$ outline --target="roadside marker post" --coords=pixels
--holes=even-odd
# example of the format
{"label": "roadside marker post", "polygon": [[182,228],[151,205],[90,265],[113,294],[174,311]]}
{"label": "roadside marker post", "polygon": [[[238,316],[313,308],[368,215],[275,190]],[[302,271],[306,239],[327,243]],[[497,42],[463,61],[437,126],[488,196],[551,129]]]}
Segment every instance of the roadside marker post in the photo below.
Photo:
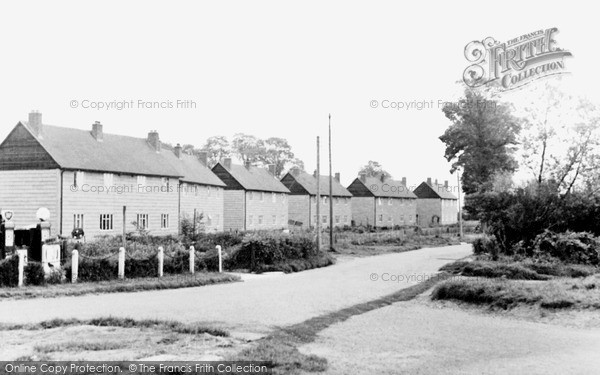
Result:
{"label": "roadside marker post", "polygon": [[158,278],[163,277],[163,273],[164,257],[164,250],[162,246],[161,245],[158,249],[158,256],[157,254],[158,260]]}
{"label": "roadside marker post", "polygon": [[189,272],[192,274],[196,273],[195,272],[195,250],[194,246],[190,246],[189,253]]}
{"label": "roadside marker post", "polygon": [[220,245],[217,245],[216,248],[218,253],[219,267],[219,273],[222,273],[222,249]]}
{"label": "roadside marker post", "polygon": [[72,251],[72,256],[71,261],[72,259],[71,276],[71,280],[72,284],[77,282],[78,274],[78,256],[79,258],[78,249],[77,251],[76,249]]}
{"label": "roadside marker post", "polygon": [[124,279],[125,273],[125,248],[120,246],[119,250],[118,261],[118,278],[120,279]]}

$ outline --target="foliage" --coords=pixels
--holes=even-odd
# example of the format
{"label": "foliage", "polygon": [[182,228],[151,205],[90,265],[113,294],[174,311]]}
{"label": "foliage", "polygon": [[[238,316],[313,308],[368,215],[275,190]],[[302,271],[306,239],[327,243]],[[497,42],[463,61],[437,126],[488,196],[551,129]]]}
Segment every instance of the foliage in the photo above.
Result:
{"label": "foliage", "polygon": [[193,216],[191,217],[187,213],[183,213],[181,217],[180,227],[181,233],[185,240],[195,240],[199,233],[205,232],[205,226],[203,221],[204,217],[204,213],[200,213],[196,214],[195,221]]}
{"label": "foliage", "polygon": [[231,156],[231,151],[229,142],[225,136],[212,136],[207,139],[205,143],[202,147],[200,151],[207,152],[208,160],[208,166],[212,167],[224,158]]}
{"label": "foliage", "polygon": [[18,271],[19,257],[15,255],[0,261],[0,286],[4,286],[13,287],[18,285],[18,279],[19,275]]}
{"label": "foliage", "polygon": [[464,192],[468,194],[489,190],[496,173],[506,171],[515,171],[517,163],[513,156],[520,128],[519,121],[512,115],[509,105],[488,100],[481,93],[467,89],[463,98],[455,105],[443,106],[443,113],[452,123],[439,139],[446,145],[445,158],[452,163],[451,174],[460,167],[464,170],[461,179]]}
{"label": "foliage", "polygon": [[[93,282],[111,280],[118,278],[118,265],[115,260],[103,259],[90,259],[80,258],[78,266],[78,281],[87,282]],[[66,277],[70,281],[72,273],[71,264],[66,264],[64,268]]]}
{"label": "foliage", "polygon": [[24,273],[25,283],[28,285],[45,285],[45,272],[43,268],[42,263],[39,262],[29,261],[24,269]]}
{"label": "foliage", "polygon": [[568,263],[591,265],[596,265],[600,264],[600,239],[587,232],[573,232],[557,233],[547,231],[537,236],[535,242],[536,246],[534,250],[536,254],[547,255]]}
{"label": "foliage", "polygon": [[368,177],[379,177],[382,175],[387,178],[391,178],[392,177],[390,173],[384,170],[380,163],[376,161],[370,160],[369,160],[367,164],[361,167],[359,171],[359,175],[364,174]]}

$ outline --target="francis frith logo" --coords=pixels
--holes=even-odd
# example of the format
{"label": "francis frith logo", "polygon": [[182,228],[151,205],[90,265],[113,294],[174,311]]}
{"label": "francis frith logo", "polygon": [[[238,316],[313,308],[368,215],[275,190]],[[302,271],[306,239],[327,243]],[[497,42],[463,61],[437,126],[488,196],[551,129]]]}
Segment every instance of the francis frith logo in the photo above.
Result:
{"label": "francis frith logo", "polygon": [[473,64],[466,68],[463,74],[463,80],[469,87],[477,87],[488,84],[495,84],[503,90],[509,90],[521,87],[535,80],[553,75],[566,73],[564,58],[571,56],[570,52],[558,47],[554,37],[558,30],[557,28],[550,28],[545,30],[541,29],[521,36],[502,43],[491,37],[486,38],[481,41],[474,41],[465,46],[465,57]]}

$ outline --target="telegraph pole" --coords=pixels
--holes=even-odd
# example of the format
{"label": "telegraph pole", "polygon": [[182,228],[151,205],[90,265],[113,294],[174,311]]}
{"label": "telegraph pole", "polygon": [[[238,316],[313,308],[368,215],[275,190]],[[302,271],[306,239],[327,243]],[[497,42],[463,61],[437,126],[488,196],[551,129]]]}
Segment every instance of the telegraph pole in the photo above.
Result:
{"label": "telegraph pole", "polygon": [[458,202],[458,209],[459,219],[458,217],[459,225],[459,237],[462,241],[463,237],[463,228],[462,217],[461,198],[461,194],[460,177],[460,173],[458,169],[457,168],[457,172]]}
{"label": "telegraph pole", "polygon": [[317,235],[316,239],[317,243],[317,250],[320,251],[321,249],[321,227],[320,204],[320,147],[320,141],[318,135],[316,140],[317,148],[317,158],[316,162],[317,174],[317,180],[316,203],[316,215],[317,217],[315,225]]}
{"label": "telegraph pole", "polygon": [[333,181],[332,173],[333,175],[332,168],[332,149],[331,126],[331,114],[329,114],[329,140],[328,138],[329,144],[329,236],[330,234],[329,249],[330,251],[334,251],[334,247],[333,245],[334,241],[333,234],[333,208],[332,179]]}

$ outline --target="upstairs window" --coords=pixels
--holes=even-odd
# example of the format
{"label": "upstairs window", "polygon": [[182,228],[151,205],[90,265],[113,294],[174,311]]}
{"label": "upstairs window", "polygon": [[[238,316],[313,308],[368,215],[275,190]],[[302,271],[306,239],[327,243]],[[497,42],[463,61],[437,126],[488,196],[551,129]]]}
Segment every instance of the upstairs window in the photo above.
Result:
{"label": "upstairs window", "polygon": [[108,186],[107,187],[115,185],[114,184],[114,174],[110,173],[104,173],[103,176],[104,186]]}
{"label": "upstairs window", "polygon": [[138,186],[146,186],[146,176],[138,175],[137,178],[137,182]]}
{"label": "upstairs window", "polygon": [[73,185],[76,187],[81,187],[85,182],[84,183],[85,173],[82,171],[76,171],[74,174],[74,178]]}
{"label": "upstairs window", "polygon": [[100,217],[100,230],[103,231],[108,231],[113,230],[113,215],[111,214],[101,214]]}
{"label": "upstairs window", "polygon": [[143,230],[148,229],[148,214],[137,214],[137,225],[138,229]]}

